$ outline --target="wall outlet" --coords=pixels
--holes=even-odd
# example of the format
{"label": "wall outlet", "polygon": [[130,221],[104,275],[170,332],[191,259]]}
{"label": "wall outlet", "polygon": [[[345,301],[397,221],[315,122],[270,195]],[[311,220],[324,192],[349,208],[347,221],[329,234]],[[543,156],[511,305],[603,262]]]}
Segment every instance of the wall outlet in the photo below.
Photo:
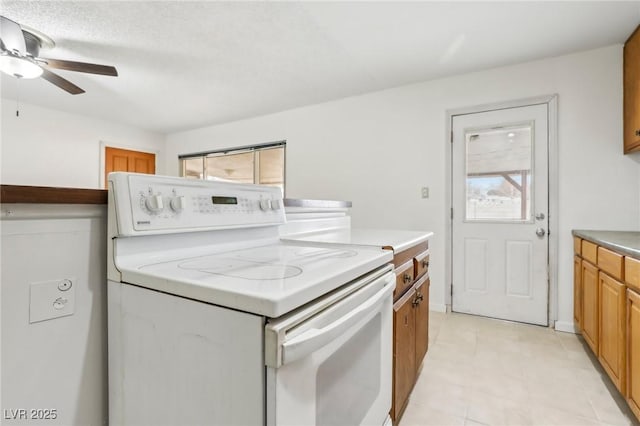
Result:
{"label": "wall outlet", "polygon": [[429,198],[429,187],[423,187],[422,186],[421,191],[422,198]]}
{"label": "wall outlet", "polygon": [[31,283],[30,288],[30,303],[29,310],[30,316],[29,322],[32,323],[74,314],[75,304],[75,291],[77,283],[75,277],[55,280]]}

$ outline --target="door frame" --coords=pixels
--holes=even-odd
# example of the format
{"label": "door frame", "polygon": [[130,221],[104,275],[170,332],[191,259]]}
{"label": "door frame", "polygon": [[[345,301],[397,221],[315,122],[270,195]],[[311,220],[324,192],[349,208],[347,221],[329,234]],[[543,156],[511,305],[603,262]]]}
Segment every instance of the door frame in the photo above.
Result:
{"label": "door frame", "polygon": [[[448,198],[445,207],[446,224],[445,229],[445,303],[450,313],[452,305],[452,266],[453,234],[451,214],[453,203],[452,181],[453,177],[452,166],[453,119],[457,116],[535,105],[547,104],[548,134],[548,231],[548,326],[556,326],[558,307],[558,222],[559,218],[558,211],[559,202],[558,185],[558,124],[557,115],[558,94],[553,94],[500,102],[446,110],[446,138],[445,142],[448,146],[445,150],[445,193]],[[573,328],[562,327],[563,331],[574,331]]]}

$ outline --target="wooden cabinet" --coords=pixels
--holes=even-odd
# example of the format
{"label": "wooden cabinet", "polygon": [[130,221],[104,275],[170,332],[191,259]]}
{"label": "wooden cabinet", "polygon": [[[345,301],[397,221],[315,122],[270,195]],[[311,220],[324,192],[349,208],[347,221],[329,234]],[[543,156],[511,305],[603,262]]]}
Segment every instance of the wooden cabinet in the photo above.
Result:
{"label": "wooden cabinet", "polygon": [[600,312],[598,337],[599,341],[599,359],[603,367],[621,393],[625,396],[626,360],[625,352],[626,330],[626,293],[625,285],[600,270],[599,275],[599,300]]}
{"label": "wooden cabinet", "polygon": [[429,261],[428,242],[411,247],[394,255],[394,264],[396,268],[396,288],[394,294],[394,329],[393,352],[393,388],[391,417],[394,423],[398,422],[407,404],[409,396],[417,378],[418,372],[428,348],[429,306],[429,278],[428,271]]}
{"label": "wooden cabinet", "polygon": [[626,396],[628,404],[636,416],[640,419],[640,294],[631,289],[627,289],[626,294],[627,304],[626,308],[627,344],[627,379]]}
{"label": "wooden cabinet", "polygon": [[591,264],[596,265],[597,263],[597,255],[598,251],[597,250],[598,246],[591,242],[582,239],[581,248],[581,254],[583,258],[591,263]]}
{"label": "wooden cabinet", "polygon": [[578,332],[582,332],[582,268],[581,264],[582,260],[577,254],[574,257],[574,321],[575,327]]}
{"label": "wooden cabinet", "polygon": [[598,310],[599,306],[598,269],[593,265],[585,260],[582,260],[581,265],[582,291],[582,335],[597,357],[599,348],[598,343],[598,338],[599,328],[598,323],[599,319]]}
{"label": "wooden cabinet", "polygon": [[412,389],[415,381],[416,361],[415,350],[409,350],[415,348],[415,323],[416,311],[412,305],[416,291],[412,288],[403,295],[394,305],[394,343],[393,360],[394,378],[392,412],[396,418],[401,413]]}
{"label": "wooden cabinet", "polygon": [[426,272],[429,265],[429,251],[424,251],[413,258],[415,277],[420,277]]}
{"label": "wooden cabinet", "polygon": [[428,316],[429,318],[429,289],[430,281],[428,275],[425,274],[415,285],[416,295],[412,303],[415,311],[415,359],[422,361],[428,349],[429,337],[428,329],[429,325]]}
{"label": "wooden cabinet", "polygon": [[579,245],[574,238],[574,319],[577,329],[581,329],[585,341],[594,352],[603,368],[640,421],[640,260],[621,253],[626,251],[622,249],[618,253],[616,245],[610,245],[606,248],[582,238]]}
{"label": "wooden cabinet", "polygon": [[396,280],[396,284],[393,295],[394,296],[394,300],[405,292],[409,288],[413,285],[414,279],[414,268],[413,261],[412,259],[395,268]]}
{"label": "wooden cabinet", "polygon": [[623,100],[624,112],[623,116],[624,120],[623,128],[624,148],[625,154],[640,150],[640,48],[640,27],[638,27],[625,43],[624,48],[623,83],[624,85]]}
{"label": "wooden cabinet", "polygon": [[625,257],[624,262],[624,276],[626,284],[635,288],[636,291],[640,291],[640,260],[638,260],[633,258]]}
{"label": "wooden cabinet", "polygon": [[624,256],[602,247],[598,247],[598,259],[597,264],[598,268],[617,280],[621,280],[623,276],[624,262]]}

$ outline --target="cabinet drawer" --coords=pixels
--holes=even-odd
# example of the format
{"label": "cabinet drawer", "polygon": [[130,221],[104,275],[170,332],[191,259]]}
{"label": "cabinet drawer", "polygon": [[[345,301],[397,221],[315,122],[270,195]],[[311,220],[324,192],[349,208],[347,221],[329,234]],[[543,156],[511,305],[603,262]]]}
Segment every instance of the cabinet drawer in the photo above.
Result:
{"label": "cabinet drawer", "polygon": [[577,237],[575,237],[573,238],[574,242],[574,253],[578,255],[581,255],[581,245],[582,239]]}
{"label": "cabinet drawer", "polygon": [[636,289],[640,290],[640,260],[628,257],[625,257],[624,262],[624,271],[625,282],[631,286],[635,287]]}
{"label": "cabinet drawer", "polygon": [[429,251],[427,250],[415,256],[413,260],[414,264],[415,277],[416,279],[423,275],[428,270],[429,264]]}
{"label": "cabinet drawer", "polygon": [[581,253],[583,258],[588,261],[595,265],[597,264],[597,245],[588,241],[582,239],[581,246]]}
{"label": "cabinet drawer", "polygon": [[395,270],[396,278],[396,286],[393,295],[394,299],[399,296],[403,294],[412,284],[414,280],[414,271],[413,258],[400,266]]}
{"label": "cabinet drawer", "polygon": [[600,269],[616,279],[621,280],[623,276],[623,263],[624,257],[621,255],[612,251],[602,247],[598,247],[597,258],[597,265]]}

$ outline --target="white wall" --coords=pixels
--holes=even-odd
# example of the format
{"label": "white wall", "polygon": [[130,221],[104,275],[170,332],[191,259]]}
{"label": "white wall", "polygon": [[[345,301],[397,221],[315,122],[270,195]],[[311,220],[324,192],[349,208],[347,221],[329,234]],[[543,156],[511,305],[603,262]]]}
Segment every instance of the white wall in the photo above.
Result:
{"label": "white wall", "polygon": [[[51,424],[102,425],[107,419],[106,274],[106,206],[72,206],[73,218],[67,218],[55,210],[70,206],[14,205],[11,210],[31,209],[28,220],[2,220],[1,311],[2,359],[1,402],[2,410],[38,408],[57,410],[57,419],[44,422]],[[164,167],[164,136],[111,122],[22,103],[17,118],[15,101],[2,99],[0,128],[0,184],[100,188],[104,145],[127,148],[157,153],[157,171],[162,174]],[[75,315],[29,324],[29,301],[30,283],[60,279],[74,276],[77,280]],[[77,217],[86,210],[87,218]]]}
{"label": "white wall", "polygon": [[[283,139],[287,141],[286,173],[287,197],[353,200],[353,225],[357,227],[382,227],[430,230],[436,232],[432,242],[432,303],[439,304],[447,303],[444,264],[447,195],[445,191],[446,110],[476,105],[557,93],[559,97],[559,229],[551,230],[559,235],[559,269],[558,320],[568,322],[572,320],[572,242],[570,230],[574,228],[640,229],[640,167],[636,161],[622,155],[622,45],[616,45],[595,50],[416,84],[236,122],[168,135],[166,150],[167,174],[178,175],[178,155],[222,148],[242,146]],[[430,186],[430,199],[420,199],[420,186]]]}
{"label": "white wall", "polygon": [[20,115],[16,118],[16,104],[14,100],[2,99],[1,108],[0,182],[4,184],[93,188],[101,188],[101,164],[104,160],[101,156],[101,141],[107,145],[157,153],[157,174],[163,174],[165,161],[161,153],[164,149],[164,135],[141,130],[128,126],[80,115],[72,114],[24,103],[20,103]]}
{"label": "white wall", "polygon": [[[2,283],[1,294],[1,403],[5,424],[104,425],[107,419],[107,320],[106,297],[106,206],[79,206],[33,205],[2,205],[3,209],[11,209],[12,216],[3,215],[0,221],[2,262],[0,278]],[[73,315],[38,322],[30,323],[30,295],[31,283],[66,279],[75,279],[75,307]],[[13,420],[8,411],[21,409],[56,409],[56,418],[52,420]],[[25,418],[33,419],[28,411]]]}

